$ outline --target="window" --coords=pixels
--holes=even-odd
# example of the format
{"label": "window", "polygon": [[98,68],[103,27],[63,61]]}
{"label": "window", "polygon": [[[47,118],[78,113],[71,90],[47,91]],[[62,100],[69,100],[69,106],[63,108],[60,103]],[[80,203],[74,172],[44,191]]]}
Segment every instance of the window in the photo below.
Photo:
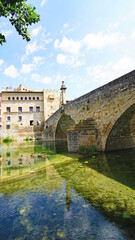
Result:
{"label": "window", "polygon": [[8,97],[8,101],[9,100],[12,98]]}
{"label": "window", "polygon": [[6,125],[6,129],[10,129],[10,125]]}
{"label": "window", "polygon": [[18,112],[22,112],[22,107],[18,107]]}
{"label": "window", "polygon": [[7,116],[7,121],[10,121],[11,119],[11,117],[9,116]]}
{"label": "window", "polygon": [[33,100],[35,100],[35,97],[33,97]]}
{"label": "window", "polygon": [[36,108],[36,112],[40,112],[40,107],[38,105]]}
{"label": "window", "polygon": [[31,100],[31,97],[29,97],[29,100]]}
{"label": "window", "polygon": [[22,121],[22,115],[21,117],[20,115],[18,120],[21,121]]}
{"label": "window", "polygon": [[17,100],[19,100],[19,97],[17,97]]}
{"label": "window", "polygon": [[15,97],[12,97],[12,100],[15,100]]}
{"label": "window", "polygon": [[23,97],[21,97],[21,100],[23,100]]}
{"label": "window", "polygon": [[34,124],[34,120],[30,120],[30,126],[33,126]]}
{"label": "window", "polygon": [[37,100],[39,100],[39,97],[37,97]]}
{"label": "window", "polygon": [[9,107],[5,108],[7,109],[7,112],[11,112],[11,108]]}
{"label": "window", "polygon": [[27,97],[25,97],[25,100],[27,100]]}
{"label": "window", "polygon": [[38,120],[37,123],[37,125],[41,125],[41,120]]}
{"label": "window", "polygon": [[32,112],[33,112],[33,107],[29,107],[29,111]]}

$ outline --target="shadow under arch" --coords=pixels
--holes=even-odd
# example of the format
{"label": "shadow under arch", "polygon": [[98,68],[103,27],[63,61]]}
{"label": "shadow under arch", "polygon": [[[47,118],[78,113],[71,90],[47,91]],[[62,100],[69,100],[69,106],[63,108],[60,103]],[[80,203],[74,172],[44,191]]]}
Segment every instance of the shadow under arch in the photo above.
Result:
{"label": "shadow under arch", "polygon": [[63,113],[60,118],[57,124],[55,135],[55,140],[67,140],[67,129],[71,128],[70,127],[75,125],[75,120],[72,119],[71,116],[64,113]]}
{"label": "shadow under arch", "polygon": [[122,149],[131,148],[135,147],[135,103],[130,106],[130,107],[126,109],[116,121],[112,127],[108,135],[106,142],[105,151],[117,150]]}

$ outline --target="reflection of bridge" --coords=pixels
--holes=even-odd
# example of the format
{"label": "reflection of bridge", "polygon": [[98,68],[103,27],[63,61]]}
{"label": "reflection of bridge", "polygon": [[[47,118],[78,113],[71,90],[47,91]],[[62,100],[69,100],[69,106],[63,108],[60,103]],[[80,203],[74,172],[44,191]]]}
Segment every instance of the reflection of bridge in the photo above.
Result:
{"label": "reflection of bridge", "polygon": [[46,128],[43,134],[44,140],[68,140],[68,147],[69,151],[77,151],[79,146],[83,145],[87,146],[96,145],[100,151],[121,149],[135,147],[135,71],[133,71],[99,88],[80,97],[69,103],[64,105],[49,118],[46,122]]}

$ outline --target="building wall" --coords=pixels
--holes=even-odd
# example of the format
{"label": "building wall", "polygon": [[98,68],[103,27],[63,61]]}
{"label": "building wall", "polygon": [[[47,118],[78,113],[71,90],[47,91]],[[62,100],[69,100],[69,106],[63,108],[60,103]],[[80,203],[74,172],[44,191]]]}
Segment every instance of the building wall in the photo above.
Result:
{"label": "building wall", "polygon": [[60,101],[59,92],[54,90],[43,90],[44,106],[44,119],[47,120],[53,113],[59,109]]}
{"label": "building wall", "polygon": [[[44,124],[45,120],[59,108],[59,95],[58,91],[51,91],[47,90],[47,91],[44,90],[40,92],[38,91],[3,91],[2,94],[2,138],[9,136],[14,139],[23,139],[27,137],[41,137],[41,134],[44,128]],[[7,111],[10,110],[10,112]]]}

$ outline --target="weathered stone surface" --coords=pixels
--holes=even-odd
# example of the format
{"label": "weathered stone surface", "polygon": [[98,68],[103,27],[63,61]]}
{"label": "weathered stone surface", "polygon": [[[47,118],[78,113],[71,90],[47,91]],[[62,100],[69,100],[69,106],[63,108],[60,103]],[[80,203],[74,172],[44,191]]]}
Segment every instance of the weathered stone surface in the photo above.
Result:
{"label": "weathered stone surface", "polygon": [[[77,151],[80,145],[88,145],[86,146],[96,145],[98,149],[102,151],[109,150],[121,149],[131,147],[135,147],[135,81],[135,71],[133,71],[93,91],[86,94],[63,106],[52,115],[46,122],[46,128],[43,134],[43,140],[56,140],[56,135],[57,129],[59,125],[60,120],[64,114],[72,119],[73,121],[69,128],[65,128],[65,132],[67,132],[68,138],[67,137],[69,149],[72,149],[73,151]],[[53,134],[49,133],[51,127]]]}

